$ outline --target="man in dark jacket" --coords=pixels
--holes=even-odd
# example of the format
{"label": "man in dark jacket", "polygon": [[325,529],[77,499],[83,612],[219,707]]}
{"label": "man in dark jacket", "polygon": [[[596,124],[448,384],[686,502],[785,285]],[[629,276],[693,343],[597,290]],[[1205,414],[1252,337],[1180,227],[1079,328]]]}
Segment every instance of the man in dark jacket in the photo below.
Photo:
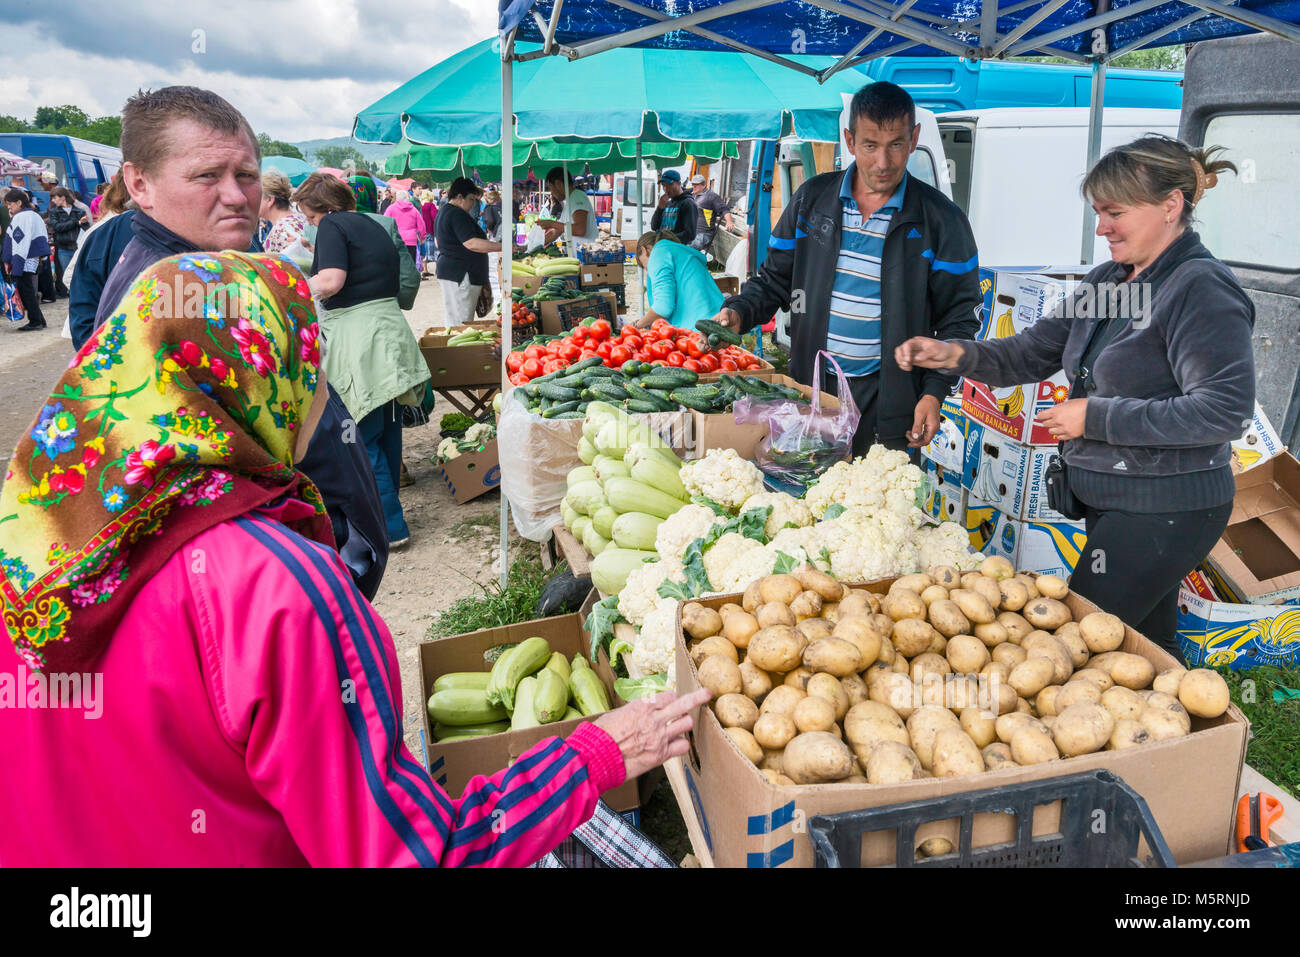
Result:
{"label": "man in dark jacket", "polygon": [[[104,286],[95,320],[96,329],[108,318],[137,277],[154,263],[173,255],[207,250],[248,249],[256,231],[261,194],[260,167],[256,138],[243,115],[218,95],[191,87],[171,87],[132,96],[123,111],[123,181],[138,209],[131,221],[132,236]],[[374,476],[364,444],[352,437],[359,431],[332,387],[325,411],[298,468],[318,487],[331,520],[337,549],[362,593],[373,599],[382,578],[388,554],[388,540]],[[162,136],[149,132],[163,127]]]}
{"label": "man in dark jacket", "polygon": [[[830,353],[846,374],[862,416],[852,451],[859,456],[876,441],[892,448],[920,448],[937,433],[940,403],[957,381],[954,376],[933,370],[901,371],[893,357],[895,347],[915,335],[954,340],[975,338],[982,307],[975,240],[965,215],[939,191],[905,174],[908,158],[916,147],[920,130],[911,96],[893,83],[879,82],[863,87],[852,100],[845,144],[854,161],[845,171],[821,174],[803,183],[773,229],[764,265],[737,296],[727,299],[716,321],[739,331],[754,329],[783,307],[791,312],[791,376],[812,385],[814,361],[820,349]],[[836,376],[824,361],[822,388],[835,392]]]}
{"label": "man in dark jacket", "polygon": [[669,168],[663,172],[659,181],[663,191],[651,220],[651,228],[656,231],[663,230],[673,232],[682,244],[691,245],[697,231],[698,211],[691,194],[684,190],[679,172]]}

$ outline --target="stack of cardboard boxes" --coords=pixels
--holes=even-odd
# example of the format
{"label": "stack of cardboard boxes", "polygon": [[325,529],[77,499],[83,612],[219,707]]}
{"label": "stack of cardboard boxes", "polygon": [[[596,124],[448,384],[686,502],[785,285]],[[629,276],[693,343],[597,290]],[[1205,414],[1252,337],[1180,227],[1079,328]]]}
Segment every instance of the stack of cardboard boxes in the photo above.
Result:
{"label": "stack of cardboard boxes", "polygon": [[[992,555],[1002,555],[1020,569],[1068,576],[1078,559],[1085,537],[1082,523],[1069,521],[1048,506],[1043,476],[1051,456],[1056,453],[1056,443],[1036,419],[1039,412],[1068,397],[1069,383],[1061,372],[1036,385],[994,389],[973,380],[963,380],[960,391],[942,404],[939,434],[922,451],[928,478],[927,508],[936,519],[966,524],[973,547]],[[985,300],[979,340],[1005,338],[1022,331],[1053,308],[1066,294],[1069,282],[1081,276],[1076,267],[1030,271],[981,268],[980,281]]]}

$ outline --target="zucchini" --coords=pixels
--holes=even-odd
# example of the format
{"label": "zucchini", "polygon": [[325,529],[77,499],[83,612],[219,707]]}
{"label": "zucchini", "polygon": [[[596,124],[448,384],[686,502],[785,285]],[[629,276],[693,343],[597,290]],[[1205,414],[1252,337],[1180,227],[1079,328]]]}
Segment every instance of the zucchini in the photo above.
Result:
{"label": "zucchini", "polygon": [[[616,595],[623,589],[631,572],[641,567],[646,559],[658,559],[658,553],[652,550],[638,550],[626,549],[611,545],[591,561],[590,572],[593,584],[603,595]],[[575,657],[574,670],[578,670],[577,660]]]}
{"label": "zucchini", "polygon": [[640,512],[628,512],[617,516],[612,526],[612,539],[619,548],[627,549],[653,551],[659,526],[665,520],[658,517]]}
{"label": "zucchini", "polygon": [[451,688],[485,690],[491,672],[484,671],[482,672],[458,672],[445,674],[437,678],[434,683],[433,689],[434,693]]}
{"label": "zucchini", "polygon": [[644,512],[662,518],[667,518],[689,503],[632,478],[614,477],[604,484],[604,492],[606,500],[619,514],[635,511]]}
{"label": "zucchini", "polygon": [[[486,692],[480,689],[450,688],[433,693],[428,702],[428,713],[435,723],[459,726],[482,725],[506,719],[506,709],[499,704],[489,702]],[[513,659],[512,655],[504,659],[508,662]]]}
{"label": "zucchini", "polygon": [[509,722],[505,720],[479,725],[460,726],[441,724],[436,724],[433,731],[435,740],[440,742],[446,740],[485,736],[509,730]]}
{"label": "zucchini", "polygon": [[561,652],[554,652],[547,663],[546,668],[554,671],[562,677],[566,683],[571,672],[571,668],[568,660]]}
{"label": "zucchini", "polygon": [[546,724],[560,720],[567,709],[569,694],[567,682],[559,673],[549,668],[543,668],[537,675],[537,683],[533,693],[533,714],[538,724]]}
{"label": "zucchini", "polygon": [[534,712],[534,701],[538,679],[530,675],[521,679],[517,691],[516,707],[514,708],[510,726],[512,731],[534,727],[538,725]]}
{"label": "zucchini", "polygon": [[587,668],[572,672],[570,679],[570,686],[576,706],[583,716],[589,716],[610,710],[609,699],[603,684],[592,669]]}

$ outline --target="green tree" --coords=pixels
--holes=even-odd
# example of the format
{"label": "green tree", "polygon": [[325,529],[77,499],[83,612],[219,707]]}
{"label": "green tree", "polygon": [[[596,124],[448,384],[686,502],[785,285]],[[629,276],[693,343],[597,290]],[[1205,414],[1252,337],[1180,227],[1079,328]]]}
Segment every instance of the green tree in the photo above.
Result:
{"label": "green tree", "polygon": [[115,147],[119,145],[122,132],[122,125],[120,116],[108,116],[91,120],[85,127],[77,127],[77,133],[69,129],[62,132],[96,142]]}
{"label": "green tree", "polygon": [[11,115],[0,115],[0,133],[15,133],[28,131],[31,128],[27,122]]}
{"label": "green tree", "polygon": [[[1131,69],[1144,69],[1164,71],[1183,71],[1186,63],[1186,50],[1183,45],[1136,50],[1111,60],[1108,67]],[[1073,61],[1054,56],[1029,56],[1011,58],[1011,62],[1026,62],[1077,65]]]}
{"label": "green tree", "polygon": [[315,151],[313,155],[318,166],[330,167],[339,169],[343,169],[350,165],[355,166],[358,171],[368,170],[368,166],[364,156],[356,147],[336,145],[323,147]]}
{"label": "green tree", "polygon": [[290,143],[273,139],[267,133],[261,133],[256,137],[263,156],[282,156],[305,160],[299,149]]}
{"label": "green tree", "polygon": [[61,131],[68,127],[87,127],[90,123],[90,117],[79,107],[72,105],[65,105],[57,107],[38,106],[33,126],[42,130],[57,130]]}

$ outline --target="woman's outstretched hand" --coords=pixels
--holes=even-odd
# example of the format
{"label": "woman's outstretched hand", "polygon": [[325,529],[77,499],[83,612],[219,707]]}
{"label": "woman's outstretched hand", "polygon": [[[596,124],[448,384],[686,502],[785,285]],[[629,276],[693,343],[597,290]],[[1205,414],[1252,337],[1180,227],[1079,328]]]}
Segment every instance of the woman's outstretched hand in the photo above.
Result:
{"label": "woman's outstretched hand", "polygon": [[622,752],[628,780],[663,764],[668,759],[686,754],[688,747],[686,735],[693,727],[691,713],[710,699],[712,693],[702,688],[684,696],[670,691],[638,699],[594,718],[593,723],[612,737]]}

